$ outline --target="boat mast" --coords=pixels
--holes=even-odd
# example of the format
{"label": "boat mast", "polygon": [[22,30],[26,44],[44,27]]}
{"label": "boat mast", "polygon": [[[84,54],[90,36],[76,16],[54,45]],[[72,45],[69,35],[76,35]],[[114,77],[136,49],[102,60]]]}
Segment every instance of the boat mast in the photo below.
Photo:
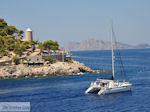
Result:
{"label": "boat mast", "polygon": [[114,81],[115,77],[114,66],[114,55],[113,44],[114,46],[113,39],[113,23],[111,19],[111,44],[112,56],[112,76],[113,74],[112,78]]}

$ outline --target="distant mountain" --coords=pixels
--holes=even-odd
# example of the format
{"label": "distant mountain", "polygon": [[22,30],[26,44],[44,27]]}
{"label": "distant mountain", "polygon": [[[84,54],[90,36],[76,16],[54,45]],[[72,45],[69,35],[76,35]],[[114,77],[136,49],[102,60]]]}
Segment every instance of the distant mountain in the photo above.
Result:
{"label": "distant mountain", "polygon": [[[108,41],[101,40],[99,39],[92,38],[90,39],[86,39],[79,43],[80,42],[69,42],[67,46],[67,48],[69,51],[73,51],[88,50],[104,50],[111,49],[111,43]],[[122,43],[118,43],[118,48],[125,49],[133,48],[133,46]]]}
{"label": "distant mountain", "polygon": [[141,43],[137,45],[136,44],[135,48],[150,48],[150,45],[145,43]]}
{"label": "distant mountain", "polygon": [[71,51],[76,49],[76,48],[80,46],[80,43],[78,42],[69,42],[67,45],[67,50]]}

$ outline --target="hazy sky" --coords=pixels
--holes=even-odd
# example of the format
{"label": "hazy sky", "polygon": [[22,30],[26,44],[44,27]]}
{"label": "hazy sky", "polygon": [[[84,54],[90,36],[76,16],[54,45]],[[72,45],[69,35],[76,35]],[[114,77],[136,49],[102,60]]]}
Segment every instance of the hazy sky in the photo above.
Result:
{"label": "hazy sky", "polygon": [[34,38],[41,41],[48,40],[57,40],[62,46],[66,45],[68,41],[75,41],[79,42],[86,38],[97,38],[105,40],[109,40],[110,20],[112,16],[114,24],[114,28],[118,41],[134,45],[142,42],[150,44],[150,0],[0,0],[0,18],[4,18],[10,25],[15,25],[19,29],[26,30],[29,26],[34,32]]}

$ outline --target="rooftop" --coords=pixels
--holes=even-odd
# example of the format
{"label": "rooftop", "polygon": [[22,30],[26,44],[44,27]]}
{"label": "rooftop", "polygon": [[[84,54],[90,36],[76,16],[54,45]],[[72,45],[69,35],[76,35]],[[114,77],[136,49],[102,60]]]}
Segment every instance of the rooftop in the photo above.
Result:
{"label": "rooftop", "polygon": [[33,31],[29,28],[27,28],[26,31]]}

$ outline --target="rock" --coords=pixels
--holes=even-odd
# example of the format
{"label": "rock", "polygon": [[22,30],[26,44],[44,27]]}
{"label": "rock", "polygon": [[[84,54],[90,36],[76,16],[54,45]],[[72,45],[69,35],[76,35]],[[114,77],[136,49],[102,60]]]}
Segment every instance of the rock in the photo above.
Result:
{"label": "rock", "polygon": [[108,71],[102,71],[92,70],[91,68],[87,67],[82,63],[76,62],[78,61],[73,61],[73,63],[62,62],[58,62],[50,65],[49,67],[49,65],[39,66],[26,66],[22,64],[11,66],[4,66],[0,68],[0,78],[23,78],[34,77],[51,76],[62,75],[66,75],[77,74],[85,72],[92,73],[108,73]]}

